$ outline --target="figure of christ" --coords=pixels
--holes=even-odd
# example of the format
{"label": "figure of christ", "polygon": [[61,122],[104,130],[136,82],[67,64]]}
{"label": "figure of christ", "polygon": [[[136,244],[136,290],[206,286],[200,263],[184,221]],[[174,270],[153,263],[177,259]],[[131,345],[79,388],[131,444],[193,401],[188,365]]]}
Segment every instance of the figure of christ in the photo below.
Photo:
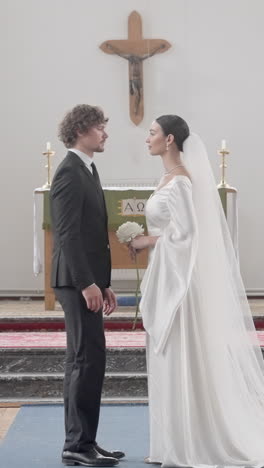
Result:
{"label": "figure of christ", "polygon": [[142,62],[148,58],[152,57],[154,55],[160,50],[165,48],[165,44],[162,44],[156,48],[150,53],[141,56],[133,54],[126,54],[121,52],[120,50],[108,43],[106,45],[112,52],[121,57],[128,60],[130,68],[129,79],[129,91],[131,96],[135,96],[135,103],[134,112],[136,116],[138,113],[140,104],[142,97],[143,82],[142,77],[142,70],[141,66]]}

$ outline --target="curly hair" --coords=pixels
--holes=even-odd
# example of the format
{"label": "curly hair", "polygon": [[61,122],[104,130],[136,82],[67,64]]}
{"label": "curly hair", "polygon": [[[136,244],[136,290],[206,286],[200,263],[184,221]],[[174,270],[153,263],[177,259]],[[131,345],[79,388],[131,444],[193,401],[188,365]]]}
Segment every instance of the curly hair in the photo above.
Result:
{"label": "curly hair", "polygon": [[97,125],[106,124],[108,120],[104,115],[103,111],[98,107],[85,104],[81,104],[76,106],[70,111],[66,114],[59,126],[59,130],[58,137],[64,144],[68,148],[74,146],[78,137],[78,132],[85,133],[89,131],[89,129]]}
{"label": "curly hair", "polygon": [[174,137],[174,139],[179,151],[183,151],[183,143],[188,136],[189,136],[190,132],[189,128],[186,122],[180,117],[176,115],[164,115],[157,118],[156,121],[161,127],[164,133],[167,137],[171,133]]}

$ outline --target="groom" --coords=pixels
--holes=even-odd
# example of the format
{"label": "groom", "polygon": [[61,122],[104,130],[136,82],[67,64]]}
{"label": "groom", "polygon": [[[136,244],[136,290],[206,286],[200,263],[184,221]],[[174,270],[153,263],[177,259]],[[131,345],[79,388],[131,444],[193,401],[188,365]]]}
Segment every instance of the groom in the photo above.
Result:
{"label": "groom", "polygon": [[93,161],[94,152],[103,152],[105,141],[108,136],[105,130],[107,120],[100,108],[84,104],[74,107],[65,117],[59,126],[59,137],[68,149],[68,153],[57,169],[51,186],[50,197],[54,244],[52,263],[52,286],[65,314],[65,323],[67,335],[67,347],[64,386],[65,428],[66,437],[61,461],[67,465],[80,464],[86,466],[114,466],[125,454],[120,451],[108,451],[101,448],[96,441],[96,436],[99,417],[101,395],[105,369],[105,340],[102,313],[111,314],[116,307],[116,298],[110,287],[111,264],[107,224],[107,216],[104,197],[98,174]]}

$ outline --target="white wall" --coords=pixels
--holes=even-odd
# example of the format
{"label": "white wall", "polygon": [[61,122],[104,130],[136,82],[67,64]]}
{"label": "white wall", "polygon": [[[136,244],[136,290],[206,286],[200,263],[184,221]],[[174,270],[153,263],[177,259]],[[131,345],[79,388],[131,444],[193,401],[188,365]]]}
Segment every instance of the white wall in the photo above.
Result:
{"label": "white wall", "polygon": [[[66,111],[78,103],[88,103],[102,106],[110,118],[108,129],[110,137],[104,154],[95,157],[103,181],[134,178],[140,181],[157,179],[161,171],[160,158],[152,159],[148,156],[144,142],[150,123],[156,116],[165,113],[177,113],[187,120],[193,131],[200,134],[206,143],[217,181],[219,177],[219,157],[216,152],[222,138],[226,138],[232,152],[228,165],[228,181],[239,189],[239,217],[241,270],[248,292],[264,291],[263,270],[264,261],[263,176],[264,169],[263,146],[264,63],[263,58],[264,30],[264,2],[259,0],[96,0],[6,0],[0,5],[3,83],[1,87],[2,124],[0,197],[1,203],[1,242],[0,291],[35,291],[43,289],[43,276],[35,278],[32,272],[32,191],[45,182],[44,158],[41,153],[45,148],[46,141],[51,141],[56,152],[54,169],[65,155],[65,150],[57,138],[57,126]],[[142,15],[144,37],[163,38],[171,42],[172,46],[168,52],[156,56],[144,62],[145,118],[138,128],[130,121],[128,109],[128,77],[127,62],[119,57],[105,54],[98,47],[104,40],[127,38],[127,16],[134,8]]]}

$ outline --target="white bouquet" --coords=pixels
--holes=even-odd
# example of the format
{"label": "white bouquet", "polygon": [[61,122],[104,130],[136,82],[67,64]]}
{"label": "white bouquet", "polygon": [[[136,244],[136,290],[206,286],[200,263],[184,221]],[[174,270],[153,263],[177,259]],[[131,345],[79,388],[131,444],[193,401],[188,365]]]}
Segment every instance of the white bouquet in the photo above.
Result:
{"label": "white bouquet", "polygon": [[120,226],[116,232],[116,234],[120,243],[128,243],[130,242],[136,237],[144,234],[144,230],[143,226],[135,222],[129,222],[129,221],[124,223]]}
{"label": "white bouquet", "polygon": [[[117,237],[120,243],[128,243],[130,242],[136,237],[144,234],[144,230],[143,226],[135,222],[125,222],[120,226],[116,232]],[[136,324],[139,310],[139,296],[138,298],[139,293],[140,283],[138,266],[137,265],[136,256],[135,259],[137,276],[136,299],[136,306],[135,317],[132,328],[133,330],[136,328]]]}

